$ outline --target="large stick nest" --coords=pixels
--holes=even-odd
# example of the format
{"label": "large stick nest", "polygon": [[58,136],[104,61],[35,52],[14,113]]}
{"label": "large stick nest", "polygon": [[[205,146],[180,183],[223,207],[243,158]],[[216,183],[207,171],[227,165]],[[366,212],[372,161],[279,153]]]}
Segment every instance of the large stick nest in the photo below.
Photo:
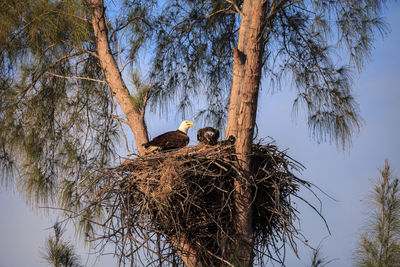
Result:
{"label": "large stick nest", "polygon": [[[128,160],[118,167],[101,172],[91,184],[96,186],[91,189],[94,194],[86,210],[87,214],[95,212],[98,207],[107,208],[106,217],[101,225],[104,232],[98,239],[103,238],[116,244],[118,254],[124,259],[136,255],[134,260],[142,260],[143,256],[153,252],[151,257],[147,257],[145,264],[159,265],[166,261],[178,265],[182,264],[178,256],[186,253],[175,246],[179,242],[183,241],[195,250],[197,258],[209,266],[230,265],[233,255],[227,255],[226,251],[236,234],[234,223],[236,213],[234,183],[240,181],[251,188],[254,237],[254,252],[260,264],[264,256],[280,261],[281,250],[287,242],[296,251],[295,239],[299,235],[294,224],[298,217],[291,199],[298,196],[299,185],[310,187],[309,183],[296,177],[292,172],[301,170],[303,166],[272,145],[254,144],[253,148],[250,174],[245,175],[239,167],[233,146],[213,146],[199,145],[178,150],[153,154]],[[134,253],[144,248],[146,253]]]}

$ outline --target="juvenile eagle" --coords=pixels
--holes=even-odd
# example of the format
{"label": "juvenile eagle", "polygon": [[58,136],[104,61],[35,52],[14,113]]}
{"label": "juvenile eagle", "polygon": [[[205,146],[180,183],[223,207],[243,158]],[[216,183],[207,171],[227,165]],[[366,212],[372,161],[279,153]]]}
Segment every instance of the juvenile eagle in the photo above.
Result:
{"label": "juvenile eagle", "polygon": [[194,123],[186,120],[181,123],[181,124],[177,131],[170,131],[156,137],[152,140],[147,143],[143,144],[143,145],[149,152],[157,150],[158,151],[173,149],[181,148],[186,146],[189,142],[189,137],[187,136],[187,132],[189,128],[194,126]]}
{"label": "juvenile eagle", "polygon": [[226,146],[235,144],[236,140],[236,138],[232,135],[231,134],[228,138],[228,139],[221,141],[220,144],[222,146]]}
{"label": "juvenile eagle", "polygon": [[219,130],[211,127],[207,127],[200,129],[197,133],[197,138],[200,143],[208,144],[209,145],[215,145],[218,143],[219,135]]}

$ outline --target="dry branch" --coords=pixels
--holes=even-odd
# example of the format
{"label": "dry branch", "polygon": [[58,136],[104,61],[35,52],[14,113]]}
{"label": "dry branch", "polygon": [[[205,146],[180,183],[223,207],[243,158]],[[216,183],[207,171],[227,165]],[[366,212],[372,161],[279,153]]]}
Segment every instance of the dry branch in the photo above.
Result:
{"label": "dry branch", "polygon": [[103,233],[95,239],[104,238],[104,242],[115,243],[116,253],[123,258],[142,249],[153,252],[145,261],[158,265],[163,262],[175,265],[184,265],[178,257],[190,251],[180,251],[172,245],[178,240],[185,243],[196,255],[195,259],[200,259],[202,265],[217,266],[235,264],[236,255],[232,255],[232,246],[235,235],[233,219],[235,215],[234,181],[239,179],[251,184],[252,192],[254,242],[254,254],[261,258],[265,256],[275,259],[287,242],[296,251],[296,238],[300,236],[294,224],[298,218],[298,213],[290,199],[298,194],[299,186],[312,187],[309,183],[296,177],[292,172],[301,170],[303,166],[272,145],[254,144],[251,156],[252,161],[250,177],[244,177],[239,167],[233,146],[196,146],[173,151],[163,152],[127,160],[118,167],[99,171],[93,179],[86,192],[93,192],[84,210],[89,215],[99,208],[106,210],[102,228]]}

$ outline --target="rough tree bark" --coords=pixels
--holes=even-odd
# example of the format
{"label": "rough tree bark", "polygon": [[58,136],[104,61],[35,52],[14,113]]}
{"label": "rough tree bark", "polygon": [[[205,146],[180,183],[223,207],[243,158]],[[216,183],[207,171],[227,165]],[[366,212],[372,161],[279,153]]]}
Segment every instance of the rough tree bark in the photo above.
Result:
{"label": "rough tree bark", "polygon": [[131,100],[131,96],[123,79],[117,64],[111,52],[108,37],[108,33],[105,18],[105,9],[103,0],[89,0],[89,6],[91,14],[91,21],[93,28],[96,41],[98,57],[107,83],[113,95],[116,99],[124,113],[127,119],[127,123],[131,129],[134,135],[137,148],[139,154],[143,154],[144,150],[143,144],[148,142],[148,137],[147,128],[144,119],[144,107],[141,112],[137,110]]}
{"label": "rough tree bark", "polygon": [[[108,37],[105,16],[104,0],[89,0],[89,5],[92,18],[91,19],[96,40],[97,50],[101,66],[105,76],[107,83],[126,116],[128,124],[130,127],[134,135],[137,148],[139,154],[143,154],[145,150],[142,144],[148,142],[148,134],[146,125],[144,119],[145,108],[144,106],[141,112],[137,110],[131,100],[130,94],[123,80],[117,64],[111,52]],[[172,244],[177,247],[181,258],[188,267],[201,266],[196,258],[195,251],[186,243],[184,238],[181,238],[178,243],[176,240],[172,240]]]}
{"label": "rough tree bark", "polygon": [[[261,77],[262,57],[264,50],[264,36],[266,21],[271,18],[272,11],[266,19],[266,12],[268,1],[262,0],[245,0],[242,7],[242,17],[237,48],[234,51],[234,62],[233,77],[227,125],[226,136],[233,135],[237,138],[235,146],[241,167],[247,177],[250,172],[250,156],[256,119],[259,86]],[[104,13],[105,9],[103,0],[90,0],[90,6],[93,27],[97,45],[97,49],[101,65],[107,82],[110,88],[125,114],[129,125],[133,132],[139,153],[143,152],[142,144],[148,141],[146,126],[144,120],[144,114],[136,110],[130,99],[130,95],[124,82],[116,62],[111,53],[108,39]],[[235,243],[229,252],[234,254],[234,264],[240,266],[251,266],[253,258],[253,238],[251,198],[251,191],[247,179],[235,181],[235,197],[237,213],[235,220],[235,226],[237,234]],[[182,259],[187,266],[195,266],[200,262],[196,260],[195,250],[191,249],[189,245],[183,241],[178,242],[174,241],[174,245],[180,248]],[[281,4],[286,1],[276,1]]]}
{"label": "rough tree bark", "polygon": [[[264,43],[264,31],[267,1],[259,0],[245,0],[243,4],[241,25],[239,31],[238,45],[234,52],[234,62],[232,86],[228,115],[228,120],[226,132],[226,136],[234,135],[236,138],[235,146],[239,161],[240,166],[247,178],[250,174],[250,164],[251,159],[249,155],[252,147],[257,108],[259,86],[261,77],[262,59]],[[235,193],[236,213],[235,224],[237,236],[234,248],[230,249],[230,253],[234,253],[235,260],[239,266],[251,266],[253,258],[253,239],[252,218],[251,195],[251,189],[246,179],[238,179],[235,183]]]}
{"label": "rough tree bark", "polygon": [[186,239],[184,235],[182,237],[178,238],[171,237],[171,243],[176,249],[177,247],[177,252],[179,256],[187,267],[200,267],[205,266],[198,259],[196,255],[196,251],[186,242]]}

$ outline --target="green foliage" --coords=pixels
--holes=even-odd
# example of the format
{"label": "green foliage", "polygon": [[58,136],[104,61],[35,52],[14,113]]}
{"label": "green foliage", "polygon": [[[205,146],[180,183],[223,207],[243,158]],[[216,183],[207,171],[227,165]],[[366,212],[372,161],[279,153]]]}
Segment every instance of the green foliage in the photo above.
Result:
{"label": "green foliage", "polygon": [[[57,1],[33,0],[31,1],[0,1],[0,37],[0,101],[1,105],[0,116],[0,155],[1,181],[7,185],[16,185],[32,204],[44,204],[57,199],[56,194],[62,181],[77,181],[86,173],[92,169],[104,166],[108,163],[115,152],[114,142],[118,136],[117,125],[112,117],[113,109],[108,88],[103,84],[85,80],[86,76],[101,81],[102,74],[97,57],[93,52],[95,48],[88,11],[85,5],[80,0]],[[83,79],[71,79],[67,77],[83,77]]]}
{"label": "green foliage", "polygon": [[[124,1],[121,8],[124,12],[120,13],[116,18],[115,25],[116,30],[121,29],[127,30],[129,34],[127,36],[127,47],[128,51],[127,58],[130,59],[134,59],[142,48],[148,44],[145,42],[152,38],[154,25],[153,24],[154,17],[153,14],[157,1],[153,0],[148,0],[146,1]],[[125,28],[123,27],[128,26]]]}
{"label": "green foliage", "polygon": [[[62,181],[77,181],[91,169],[105,165],[111,159],[118,130],[112,115],[114,110],[107,87],[87,79],[102,80],[103,76],[95,51],[95,44],[86,3],[79,0],[55,1],[44,0],[14,1],[0,0],[0,106],[0,157],[3,184],[11,184],[13,166],[22,170],[20,188],[27,193],[28,199],[43,203],[53,196]],[[281,9],[265,23],[264,77],[274,80],[284,77],[293,77],[298,91],[298,97],[295,101],[295,108],[301,104],[308,110],[310,131],[318,141],[333,140],[345,146],[362,124],[357,104],[352,95],[351,86],[351,67],[360,68],[368,57],[377,31],[384,36],[386,28],[379,15],[385,1],[309,1],[299,1]],[[109,26],[113,53],[117,56],[121,69],[134,60],[137,54],[151,40],[155,41],[152,73],[149,78],[152,84],[151,100],[154,106],[166,106],[178,98],[180,111],[190,108],[191,100],[199,100],[199,92],[205,92],[206,107],[197,114],[197,119],[212,121],[219,127],[224,126],[232,75],[232,52],[237,42],[240,18],[234,5],[222,0],[188,1],[126,1],[121,4],[110,3],[110,14],[115,15],[114,7],[120,14]],[[133,74],[133,82],[136,92],[132,93],[132,101],[137,109],[143,109],[143,100],[148,97],[149,87],[139,83],[137,74]],[[349,66],[337,67],[334,54],[341,51],[348,52]],[[271,10],[276,1],[271,1],[267,12]],[[243,1],[235,1],[239,8]],[[68,77],[83,77],[74,80]]]}
{"label": "green foliage", "polygon": [[[93,181],[89,178],[94,169],[106,166],[112,162],[120,132],[113,117],[115,110],[109,89],[106,85],[96,52],[96,47],[87,2],[79,0],[43,0],[13,1],[0,0],[0,171],[2,185],[16,185],[32,204],[47,204],[51,202],[73,212],[79,211],[82,201],[89,201],[97,192],[85,191]],[[177,100],[181,112],[189,109],[192,102],[204,95],[207,106],[199,111],[197,119],[204,119],[222,127],[225,123],[232,76],[232,52],[237,43],[240,19],[235,6],[223,0],[195,1],[191,0],[157,1],[137,0],[133,1],[109,1],[106,14],[111,49],[122,71],[127,66],[131,67],[138,54],[146,49],[147,55],[153,64],[149,78],[152,88],[141,80],[136,72],[132,72],[131,101],[138,110],[144,111],[144,102],[151,96],[153,107],[165,107]],[[295,107],[302,103],[308,112],[310,130],[318,141],[330,140],[345,145],[360,127],[362,122],[351,88],[353,69],[360,69],[368,58],[377,32],[384,36],[387,30],[380,17],[385,0],[323,1],[295,1],[281,9],[264,24],[264,77],[275,82],[279,89],[280,79],[288,77],[294,80],[298,92]],[[104,211],[101,207],[81,215],[80,228],[86,237],[92,235],[94,218],[101,218]],[[347,52],[349,65],[338,67],[336,53]],[[278,1],[269,1],[268,13]],[[244,1],[232,1],[240,8]]]}
{"label": "green foliage", "polygon": [[62,236],[63,232],[59,223],[57,223],[53,226],[54,232],[54,237],[50,236],[46,241],[45,249],[43,252],[43,258],[54,267],[78,267],[84,265],[81,265],[79,256],[77,256],[72,245],[68,242],[62,241]]}
{"label": "green foliage", "polygon": [[326,266],[334,261],[335,260],[330,260],[326,257],[322,257],[321,252],[322,247],[321,242],[318,247],[315,249],[313,249],[312,257],[311,259],[311,263],[310,267],[322,267]]}
{"label": "green foliage", "polygon": [[361,266],[370,267],[400,266],[400,190],[399,179],[392,176],[390,165],[386,159],[384,168],[379,170],[381,175],[374,183],[374,189],[369,196],[369,205],[371,209],[367,223],[365,226],[365,232],[361,234],[359,243],[355,253],[355,266]]}
{"label": "green foliage", "polygon": [[139,72],[136,70],[131,73],[131,81],[133,85],[134,89],[134,92],[131,92],[131,100],[134,106],[138,111],[142,112],[149,97],[149,95],[151,87],[149,84],[146,84],[141,80]]}
{"label": "green foliage", "polygon": [[[307,110],[309,127],[313,136],[318,142],[331,141],[344,147],[350,144],[352,136],[360,129],[362,122],[357,103],[352,94],[352,70],[361,68],[369,56],[378,31],[383,37],[388,30],[380,15],[386,1],[370,0],[335,1],[331,0],[321,1],[310,0],[306,1],[289,1],[281,6],[279,1],[268,1],[267,16],[264,27],[264,40],[263,77],[272,81],[270,91],[280,89],[282,78],[292,78],[299,94],[294,103],[295,114],[300,105]],[[179,98],[179,108],[183,110],[190,106],[191,99],[196,99],[200,91],[205,92],[208,106],[198,114],[220,124],[224,124],[228,104],[232,75],[232,52],[237,43],[240,17],[236,12],[235,7],[226,1],[217,0],[203,1],[173,1],[164,8],[158,20],[157,35],[157,47],[152,78],[160,85],[153,97],[165,105],[166,99]],[[344,55],[344,59],[349,58],[348,64],[341,66],[337,63],[339,54]],[[234,1],[239,8],[244,1]]]}
{"label": "green foliage", "polygon": [[205,94],[207,105],[198,115],[206,117],[208,121],[212,121],[219,127],[224,126],[228,102],[227,91],[229,90],[232,76],[232,52],[237,42],[237,32],[240,20],[234,13],[232,7],[225,1],[214,0],[210,1],[173,1],[164,8],[157,21],[156,36],[157,44],[153,70],[151,78],[158,86],[153,94],[155,100],[159,100],[156,104],[167,105],[174,102],[177,98],[179,109],[184,115],[186,110],[190,109],[191,99],[198,100],[200,92]]}

